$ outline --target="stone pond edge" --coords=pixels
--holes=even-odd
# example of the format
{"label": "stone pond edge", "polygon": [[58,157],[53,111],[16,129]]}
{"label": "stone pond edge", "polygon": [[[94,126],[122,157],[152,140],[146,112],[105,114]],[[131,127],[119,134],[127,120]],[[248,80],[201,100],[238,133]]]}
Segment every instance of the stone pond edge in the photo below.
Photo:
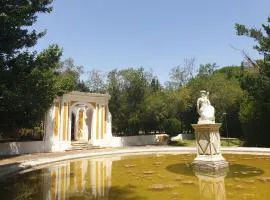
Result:
{"label": "stone pond edge", "polygon": [[[119,149],[120,148],[113,148],[96,150],[84,151],[79,151],[75,154],[70,154],[60,155],[53,157],[44,157],[30,160],[26,160],[20,163],[14,163],[7,166],[0,166],[0,179],[6,178],[7,176],[11,176],[19,173],[23,173],[50,165],[55,164],[58,162],[79,159],[88,157],[89,158],[105,156],[116,155],[137,155],[142,154],[161,153],[184,154],[190,153],[195,154],[197,149],[194,147],[182,147],[154,146],[155,147],[149,146],[143,147],[139,147],[127,147]],[[222,147],[221,150],[223,154],[240,154],[261,155],[265,155],[270,156],[270,148],[245,147]]]}

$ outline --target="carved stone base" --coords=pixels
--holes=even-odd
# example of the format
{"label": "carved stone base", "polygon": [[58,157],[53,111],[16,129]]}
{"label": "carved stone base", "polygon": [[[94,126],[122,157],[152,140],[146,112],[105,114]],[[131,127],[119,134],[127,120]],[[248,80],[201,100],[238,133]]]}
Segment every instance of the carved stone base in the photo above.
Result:
{"label": "carved stone base", "polygon": [[219,173],[227,173],[229,170],[229,164],[225,159],[221,160],[205,160],[195,159],[192,164],[194,170],[196,171],[200,171],[204,173],[208,173],[209,175]]}
{"label": "carved stone base", "polygon": [[197,156],[194,160],[192,164],[194,169],[200,171],[212,172],[215,173],[224,170],[228,169],[229,165],[222,155],[220,149],[220,136],[219,129],[221,125],[220,123],[215,123],[217,124],[192,124],[193,129],[194,128],[196,135],[197,152]]}

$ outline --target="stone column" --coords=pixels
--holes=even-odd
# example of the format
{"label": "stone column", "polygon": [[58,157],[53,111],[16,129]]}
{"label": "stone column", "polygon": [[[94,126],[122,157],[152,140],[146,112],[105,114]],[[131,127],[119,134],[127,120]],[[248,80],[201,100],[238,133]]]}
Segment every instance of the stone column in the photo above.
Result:
{"label": "stone column", "polygon": [[110,112],[109,109],[108,104],[106,107],[106,117],[107,115],[106,122],[107,125],[106,126],[106,138],[108,139],[112,137],[112,117]]}
{"label": "stone column", "polygon": [[228,163],[223,157],[220,150],[220,136],[219,129],[221,125],[220,123],[216,123],[214,124],[192,124],[192,126],[195,131],[196,137],[197,153],[197,157],[194,159],[193,164],[194,168],[198,170],[211,171],[219,171],[219,170],[224,168],[228,168]]}
{"label": "stone column", "polygon": [[79,110],[78,107],[75,111],[75,115],[74,130],[74,140],[77,141],[78,141],[79,137],[78,136],[79,132],[78,134],[79,130],[78,132],[79,128]]}

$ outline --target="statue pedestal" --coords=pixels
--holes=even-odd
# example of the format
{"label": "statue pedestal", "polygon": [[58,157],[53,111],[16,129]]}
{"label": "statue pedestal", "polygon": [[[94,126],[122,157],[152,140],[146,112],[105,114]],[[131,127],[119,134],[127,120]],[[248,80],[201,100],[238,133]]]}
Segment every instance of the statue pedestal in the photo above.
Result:
{"label": "statue pedestal", "polygon": [[224,158],[221,153],[220,148],[220,136],[219,129],[221,125],[220,123],[217,123],[213,124],[192,124],[192,126],[195,131],[196,138],[197,152],[197,156],[194,160],[192,164],[193,164],[194,169],[198,170],[207,171],[213,171],[215,172],[224,170],[224,168],[228,168],[228,163]]}

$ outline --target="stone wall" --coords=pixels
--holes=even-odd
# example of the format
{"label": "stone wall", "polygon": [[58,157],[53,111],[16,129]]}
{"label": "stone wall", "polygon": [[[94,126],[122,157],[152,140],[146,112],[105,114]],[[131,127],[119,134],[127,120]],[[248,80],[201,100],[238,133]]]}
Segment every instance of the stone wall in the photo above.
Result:
{"label": "stone wall", "polygon": [[0,155],[12,155],[30,153],[37,153],[44,152],[45,146],[43,141],[33,141],[29,142],[14,142],[0,143]]}
{"label": "stone wall", "polygon": [[140,135],[138,136],[128,136],[116,137],[112,137],[110,141],[109,142],[108,146],[113,147],[117,147],[132,146],[149,145],[166,144],[167,144],[167,140],[161,141],[158,140],[159,135]]}
{"label": "stone wall", "polygon": [[70,148],[70,142],[58,141],[51,141],[53,142],[45,141],[27,141],[23,142],[14,142],[0,143],[0,155],[14,155],[21,154],[34,153],[51,152],[55,152],[64,151]]}

